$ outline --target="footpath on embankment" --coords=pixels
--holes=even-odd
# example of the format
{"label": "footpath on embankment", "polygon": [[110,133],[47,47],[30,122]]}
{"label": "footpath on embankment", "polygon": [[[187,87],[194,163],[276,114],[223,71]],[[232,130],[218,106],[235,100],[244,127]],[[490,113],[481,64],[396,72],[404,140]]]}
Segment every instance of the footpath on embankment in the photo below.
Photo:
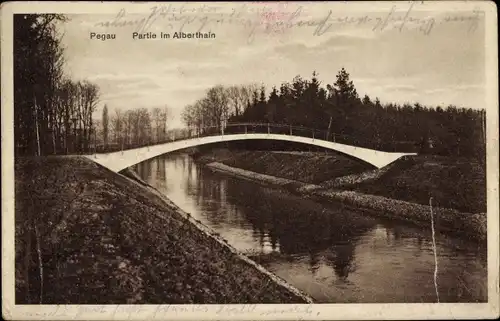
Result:
{"label": "footpath on embankment", "polygon": [[452,234],[475,241],[485,242],[487,233],[486,214],[486,192],[484,171],[481,165],[468,159],[453,159],[437,156],[413,156],[398,160],[382,169],[372,169],[369,165],[360,163],[341,155],[313,152],[282,152],[216,149],[196,152],[194,157],[211,169],[223,172],[264,184],[278,187],[303,197],[308,197],[321,202],[333,202],[377,216],[404,221],[427,228],[431,227],[431,211],[435,221],[439,222],[438,232]]}
{"label": "footpath on embankment", "polygon": [[112,304],[253,303],[311,303],[312,299],[237,251],[203,225],[182,211],[157,191],[140,180],[133,172],[115,173],[83,157],[65,157],[17,158],[15,167],[16,273],[16,304],[42,303],[47,304]]}

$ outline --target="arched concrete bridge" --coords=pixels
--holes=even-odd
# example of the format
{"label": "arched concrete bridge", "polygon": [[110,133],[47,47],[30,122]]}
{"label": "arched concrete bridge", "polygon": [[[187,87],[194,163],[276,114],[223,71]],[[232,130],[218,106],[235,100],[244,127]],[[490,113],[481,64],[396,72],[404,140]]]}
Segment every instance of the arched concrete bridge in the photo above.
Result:
{"label": "arched concrete bridge", "polygon": [[199,146],[212,143],[245,140],[270,140],[294,142],[308,144],[325,148],[343,153],[359,159],[371,164],[378,168],[381,168],[393,162],[402,156],[411,155],[415,155],[415,153],[408,153],[386,152],[365,148],[358,147],[314,138],[281,134],[261,133],[248,133],[244,134],[232,134],[194,138],[190,138],[151,146],[103,154],[95,154],[85,156],[111,170],[117,172],[133,165],[154,157],[186,148]]}

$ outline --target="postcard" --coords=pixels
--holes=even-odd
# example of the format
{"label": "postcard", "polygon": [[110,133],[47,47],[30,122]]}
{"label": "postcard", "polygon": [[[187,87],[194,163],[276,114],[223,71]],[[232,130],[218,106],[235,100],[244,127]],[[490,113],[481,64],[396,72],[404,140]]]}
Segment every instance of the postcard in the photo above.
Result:
{"label": "postcard", "polygon": [[490,319],[499,317],[498,84],[497,17],[494,1],[236,2],[13,2],[1,5],[2,135],[2,314],[8,320],[294,320],[429,319]]}

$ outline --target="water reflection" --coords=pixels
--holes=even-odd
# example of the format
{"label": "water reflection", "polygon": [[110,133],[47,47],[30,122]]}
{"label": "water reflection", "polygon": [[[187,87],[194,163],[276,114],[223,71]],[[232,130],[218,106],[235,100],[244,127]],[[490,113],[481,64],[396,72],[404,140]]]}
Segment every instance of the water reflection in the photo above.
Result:
{"label": "water reflection", "polygon": [[[135,169],[141,177],[160,190],[180,207],[216,231],[235,247],[251,256],[276,274],[312,296],[319,302],[434,302],[436,298],[433,280],[434,260],[429,231],[413,228],[397,223],[380,220],[331,204],[327,207],[318,203],[256,184],[252,182],[213,172],[195,163],[186,155],[177,155],[168,157],[161,157],[136,165]],[[485,251],[474,245],[439,235],[437,252],[439,260],[439,288],[441,302],[466,302],[487,300]]]}

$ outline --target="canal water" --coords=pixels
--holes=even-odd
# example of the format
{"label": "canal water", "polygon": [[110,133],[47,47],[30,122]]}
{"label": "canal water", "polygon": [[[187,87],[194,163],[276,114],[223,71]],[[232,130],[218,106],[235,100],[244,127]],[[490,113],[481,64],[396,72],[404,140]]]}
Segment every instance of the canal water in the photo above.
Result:
{"label": "canal water", "polygon": [[[434,280],[435,262],[430,229],[416,228],[400,222],[390,222],[333,204],[326,206],[307,199],[229,175],[213,172],[184,153],[157,157],[134,166],[140,177],[163,193],[183,210],[213,229],[237,249],[243,252],[289,283],[307,293],[318,303],[426,303],[438,302]],[[487,302],[487,275],[486,252],[475,244],[437,234],[437,286],[440,302]]]}

